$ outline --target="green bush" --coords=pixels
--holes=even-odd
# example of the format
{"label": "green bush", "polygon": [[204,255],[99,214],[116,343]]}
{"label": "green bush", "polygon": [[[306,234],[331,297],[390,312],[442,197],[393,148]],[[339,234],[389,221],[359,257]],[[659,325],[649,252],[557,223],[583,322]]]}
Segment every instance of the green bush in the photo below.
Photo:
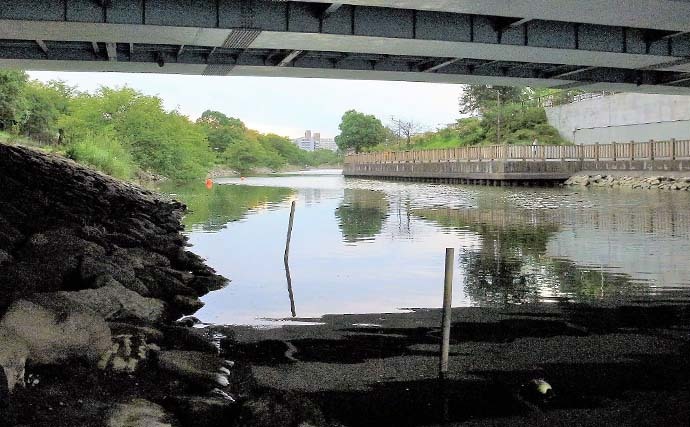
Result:
{"label": "green bush", "polygon": [[92,135],[77,142],[70,143],[67,148],[66,153],[67,157],[79,163],[90,166],[106,174],[122,179],[132,179],[136,166],[130,155],[112,136],[102,134],[100,135]]}

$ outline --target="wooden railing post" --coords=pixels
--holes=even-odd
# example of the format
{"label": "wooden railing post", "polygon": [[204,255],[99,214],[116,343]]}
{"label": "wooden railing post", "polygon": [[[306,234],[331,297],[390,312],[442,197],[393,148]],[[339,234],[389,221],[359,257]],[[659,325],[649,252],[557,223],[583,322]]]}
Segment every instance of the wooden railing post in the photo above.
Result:
{"label": "wooden railing post", "polygon": [[617,145],[615,141],[613,142],[612,143],[612,157],[613,161],[616,161],[617,159],[617,154],[616,149],[617,151]]}
{"label": "wooden railing post", "polygon": [[676,160],[676,140],[677,139],[673,138],[671,140],[671,160]]}
{"label": "wooden railing post", "polygon": [[599,162],[599,142],[595,143],[595,149],[594,147],[595,155],[595,161]]}
{"label": "wooden railing post", "polygon": [[652,161],[655,159],[655,144],[654,140],[650,140],[649,143],[649,156]]}
{"label": "wooden railing post", "polygon": [[631,161],[634,160],[635,156],[634,151],[634,141],[631,141],[629,144],[630,155],[630,159]]}
{"label": "wooden railing post", "polygon": [[503,147],[503,158],[506,162],[509,158],[509,145],[507,144],[506,143]]}

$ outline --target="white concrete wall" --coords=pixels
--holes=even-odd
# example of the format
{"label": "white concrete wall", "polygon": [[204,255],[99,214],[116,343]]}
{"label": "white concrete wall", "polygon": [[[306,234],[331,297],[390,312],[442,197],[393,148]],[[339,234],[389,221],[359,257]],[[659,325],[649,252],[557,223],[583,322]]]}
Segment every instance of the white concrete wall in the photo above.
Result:
{"label": "white concrete wall", "polygon": [[546,108],[546,112],[549,123],[557,129],[563,137],[578,144],[583,144],[638,141],[680,139],[690,139],[690,97],[682,96],[623,93],[614,95],[590,99],[566,105]]}

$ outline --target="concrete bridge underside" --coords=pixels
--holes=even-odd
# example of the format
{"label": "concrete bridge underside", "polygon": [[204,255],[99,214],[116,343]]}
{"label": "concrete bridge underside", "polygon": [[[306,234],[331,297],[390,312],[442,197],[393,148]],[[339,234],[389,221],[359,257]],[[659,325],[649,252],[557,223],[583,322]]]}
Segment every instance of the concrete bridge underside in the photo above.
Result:
{"label": "concrete bridge underside", "polygon": [[352,0],[340,3],[325,3],[313,1],[219,0],[66,0],[46,2],[13,0],[0,0],[0,66],[39,70],[146,72],[215,75],[242,75],[368,79],[534,86],[676,94],[690,94],[690,0],[548,0],[480,1]]}

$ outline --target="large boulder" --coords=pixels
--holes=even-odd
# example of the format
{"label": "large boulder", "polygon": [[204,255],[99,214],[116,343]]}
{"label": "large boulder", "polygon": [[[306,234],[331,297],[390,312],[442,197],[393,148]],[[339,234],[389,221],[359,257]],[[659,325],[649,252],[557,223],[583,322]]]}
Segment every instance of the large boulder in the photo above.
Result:
{"label": "large boulder", "polygon": [[161,321],[165,318],[166,308],[164,303],[157,299],[144,297],[137,293],[126,288],[122,284],[112,279],[105,285],[96,289],[89,289],[73,292],[57,292],[55,297],[65,299],[75,304],[87,307],[106,320],[113,321],[128,319],[134,319],[143,321],[147,323],[156,323]]}

